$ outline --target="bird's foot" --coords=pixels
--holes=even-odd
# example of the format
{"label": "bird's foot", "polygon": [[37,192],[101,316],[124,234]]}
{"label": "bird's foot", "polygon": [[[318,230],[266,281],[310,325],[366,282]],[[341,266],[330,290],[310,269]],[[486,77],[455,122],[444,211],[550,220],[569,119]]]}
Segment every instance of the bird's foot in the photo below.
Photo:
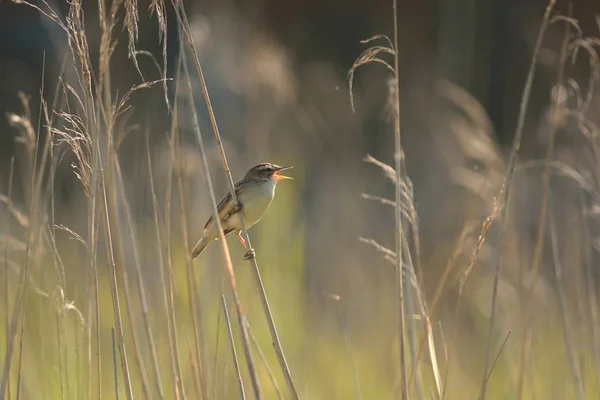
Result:
{"label": "bird's foot", "polygon": [[243,258],[246,260],[251,260],[255,258],[255,251],[253,249],[249,249],[245,254]]}

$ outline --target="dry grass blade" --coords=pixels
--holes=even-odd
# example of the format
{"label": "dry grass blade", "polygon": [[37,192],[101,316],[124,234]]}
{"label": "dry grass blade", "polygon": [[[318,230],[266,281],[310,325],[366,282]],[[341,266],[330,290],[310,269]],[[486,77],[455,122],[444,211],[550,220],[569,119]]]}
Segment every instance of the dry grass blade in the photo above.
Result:
{"label": "dry grass blade", "polygon": [[507,342],[511,335],[512,331],[509,330],[506,335],[504,339],[496,356],[493,361],[487,376],[486,379],[488,382],[496,364],[499,359],[501,354],[504,349]]}
{"label": "dry grass blade", "polygon": [[68,227],[61,224],[55,225],[56,230],[57,229],[62,230],[70,234],[70,237],[80,243],[87,249],[88,245],[84,239],[77,233]]}
{"label": "dry grass blade", "polygon": [[229,341],[232,353],[236,374],[236,378],[240,392],[240,399],[245,400],[246,398],[242,377],[237,354],[235,347],[235,344],[228,311],[225,297],[222,293],[221,298],[221,302],[222,308],[225,318]]}

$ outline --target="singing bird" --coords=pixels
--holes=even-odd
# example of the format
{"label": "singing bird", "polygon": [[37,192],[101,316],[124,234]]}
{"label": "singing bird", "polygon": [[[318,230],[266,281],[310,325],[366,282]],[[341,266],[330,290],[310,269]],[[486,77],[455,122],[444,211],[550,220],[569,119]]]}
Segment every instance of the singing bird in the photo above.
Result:
{"label": "singing bird", "polygon": [[[277,174],[282,171],[293,167],[289,166],[282,167],[271,163],[261,163],[250,168],[243,178],[234,185],[235,191],[239,204],[238,208],[234,202],[230,191],[223,197],[217,206],[219,217],[225,236],[234,231],[240,241],[248,250],[243,259],[250,259],[254,257],[254,250],[249,248],[241,235],[241,227],[240,214],[247,230],[254,225],[263,217],[273,200],[277,183],[281,180],[293,178]],[[191,254],[192,259],[198,257],[207,246],[214,240],[218,239],[217,225],[213,220],[212,214],[204,226],[204,234],[194,248]]]}

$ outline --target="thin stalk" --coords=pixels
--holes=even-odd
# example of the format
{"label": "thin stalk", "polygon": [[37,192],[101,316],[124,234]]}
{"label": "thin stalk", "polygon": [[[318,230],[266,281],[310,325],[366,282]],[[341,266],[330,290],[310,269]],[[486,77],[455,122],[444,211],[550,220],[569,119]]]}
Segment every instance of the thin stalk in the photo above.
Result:
{"label": "thin stalk", "polygon": [[221,298],[221,303],[225,319],[228,334],[229,342],[231,347],[232,355],[236,372],[236,377],[238,385],[240,391],[240,395],[241,399],[245,400],[246,398],[245,392],[238,359],[237,353],[235,348],[235,344],[228,311],[225,297],[222,293]]}
{"label": "thin stalk", "polygon": [[[97,375],[97,400],[102,400],[102,370],[101,366],[102,362],[101,357],[101,343],[100,320],[99,292],[98,276],[97,271],[97,265],[98,264],[94,263],[93,280],[93,294],[94,292],[93,300],[95,304],[94,311],[95,322],[96,332],[96,348],[95,346],[96,353]],[[91,394],[91,384],[89,393]]]}
{"label": "thin stalk", "polygon": [[550,193],[548,197],[549,227],[552,247],[553,261],[555,273],[559,306],[564,338],[569,364],[579,400],[583,400],[585,397],[581,375],[577,364],[573,338],[567,313],[566,298],[564,290],[563,273],[562,263],[560,257],[556,223],[552,203],[552,198]]}
{"label": "thin stalk", "polygon": [[217,372],[219,357],[219,351],[220,333],[221,317],[222,313],[218,312],[216,316],[217,319],[216,324],[216,330],[215,347],[214,345],[215,351],[213,363],[213,398],[217,399],[218,380],[218,376]]}
{"label": "thin stalk", "polygon": [[274,375],[263,352],[257,339],[253,333],[252,329],[246,317],[244,320],[251,340],[267,373],[279,400],[283,400],[284,398],[275,379]]}
{"label": "thin stalk", "polygon": [[65,352],[63,348],[64,336],[63,328],[61,330],[61,318],[60,305],[55,305],[56,329],[57,340],[58,366],[58,370],[60,378],[60,386],[61,398],[64,400],[66,399],[65,387],[65,383],[68,372],[66,366],[65,356]]}
{"label": "thin stalk", "polygon": [[[134,318],[135,317],[135,313],[133,309],[132,301],[130,293],[128,289],[130,284],[128,274],[123,268],[119,268],[119,278],[122,283],[124,290],[123,289],[124,294],[125,306],[127,312],[128,318],[126,319],[132,340],[135,364],[137,365],[139,371],[143,389],[144,389],[144,394],[146,399],[152,399],[152,397],[146,370],[143,361],[140,349],[139,339]],[[136,246],[134,242],[132,246]]]}
{"label": "thin stalk", "polygon": [[[101,197],[103,209],[103,215],[105,227],[106,247],[109,262],[108,266],[110,278],[110,284],[112,303],[117,335],[116,340],[120,354],[123,377],[125,388],[125,393],[128,400],[132,400],[133,396],[131,386],[130,374],[129,369],[125,346],[120,303],[118,288],[118,284],[115,257],[113,249],[113,243],[111,231],[111,223],[107,196],[104,178],[102,169],[100,167],[100,183]],[[99,152],[100,150],[97,146],[96,151]],[[122,264],[119,268],[123,268]]]}
{"label": "thin stalk", "polygon": [[174,139],[175,135],[173,130],[169,137],[170,153],[166,193],[165,206],[165,238],[166,254],[168,281],[168,286],[167,286],[170,311],[167,316],[171,321],[171,325],[173,330],[174,354],[176,362],[176,366],[178,390],[183,399],[186,399],[185,389],[183,382],[183,376],[181,370],[181,364],[179,354],[177,327],[175,316],[173,278],[174,270],[172,265],[171,242],[171,210],[172,188],[172,179],[174,171],[175,149]]}
{"label": "thin stalk", "polygon": [[[136,273],[136,280],[139,291],[142,308],[142,316],[144,325],[144,329],[148,343],[152,359],[155,386],[161,399],[164,395],[160,379],[160,373],[154,339],[149,319],[148,307],[143,276],[141,268],[137,246],[138,244],[134,229],[130,206],[124,190],[124,183],[120,164],[117,159],[116,166],[117,182],[123,194],[122,203],[124,206],[127,223],[127,227],[130,235],[131,245]],[[144,367],[141,365],[143,381],[146,394],[146,398],[152,398]],[[130,320],[133,322],[134,315],[130,311]],[[131,325],[132,332],[135,336],[135,326]]]}
{"label": "thin stalk", "polygon": [[[29,268],[32,261],[32,253],[36,248],[38,235],[40,230],[36,229],[41,194],[42,180],[50,146],[47,139],[42,152],[42,157],[38,168],[38,163],[37,150],[39,145],[36,141],[35,147],[29,149],[30,152],[29,159],[33,160],[33,164],[30,169],[29,204],[29,222],[27,234],[26,253],[25,264],[20,274],[18,288],[10,325],[9,334],[6,340],[8,349],[4,359],[2,378],[0,382],[0,393],[5,393],[8,378],[9,380],[11,363],[8,361],[12,358],[13,344],[17,327],[21,321],[19,359],[19,367],[17,381],[16,398],[19,399],[22,379],[23,340],[24,336],[27,306],[26,308],[30,282],[29,275]],[[36,139],[39,141],[39,134]]]}
{"label": "thin stalk", "polygon": [[405,320],[404,297],[403,250],[403,245],[402,241],[404,236],[402,210],[402,189],[401,185],[403,170],[402,172],[403,153],[401,140],[400,107],[399,62],[399,44],[398,11],[397,0],[393,0],[394,50],[394,86],[395,90],[394,103],[395,108],[394,129],[395,157],[395,171],[396,175],[395,190],[395,237],[396,259],[396,276],[398,296],[397,302],[399,315],[399,356],[402,391],[402,399],[409,400],[408,384],[407,377],[407,364],[405,350]]}
{"label": "thin stalk", "polygon": [[23,316],[21,320],[20,338],[19,345],[19,353],[17,375],[16,400],[20,399],[22,385],[23,375],[23,367],[24,341],[26,316],[25,314],[26,308],[26,304],[24,304],[23,312]]}
{"label": "thin stalk", "polygon": [[[7,203],[5,219],[4,267],[4,281],[5,285],[4,289],[5,301],[5,313],[6,323],[5,327],[6,331],[6,350],[5,354],[9,355],[10,319],[10,306],[9,273],[8,240],[10,233],[10,214],[12,206],[12,190],[14,171],[14,157],[11,157],[9,172],[9,176],[7,196]],[[7,380],[6,391],[7,398],[11,399],[11,386],[10,373]],[[4,391],[0,391],[0,395],[4,395]],[[10,359],[8,361],[10,364]]]}
{"label": "thin stalk", "polygon": [[194,385],[196,390],[196,394],[200,397],[201,395],[202,397],[203,389],[201,389],[199,379],[197,374],[198,374],[194,350],[190,341],[189,336],[186,331],[186,339],[188,354],[189,361],[189,366],[193,374],[194,378]]}
{"label": "thin stalk", "polygon": [[339,322],[340,330],[344,339],[344,343],[350,366],[355,395],[354,396],[356,400],[361,400],[362,398],[360,384],[358,378],[358,374],[356,369],[356,365],[352,349],[350,338],[348,333],[347,326],[345,319],[340,310],[338,308],[338,318]]}
{"label": "thin stalk", "polygon": [[501,190],[502,202],[503,207],[500,211],[500,220],[502,225],[498,240],[497,252],[498,254],[495,270],[491,303],[491,311],[489,320],[487,341],[482,381],[482,385],[479,398],[483,400],[486,394],[487,384],[486,378],[488,373],[496,312],[497,293],[502,263],[502,255],[501,246],[508,224],[506,216],[508,208],[508,201],[510,194],[512,179],[517,162],[522,140],[526,115],[528,107],[536,69],[538,56],[551,13],[557,0],[549,0],[542,21],[533,51],[532,58],[522,95],[521,100],[516,128],[509,158],[506,177]]}
{"label": "thin stalk", "polygon": [[[182,4],[178,2],[179,6],[179,11],[178,15],[183,26],[186,37],[194,56],[194,61],[208,113],[226,177],[229,184],[230,192],[234,203],[239,206],[239,202],[235,190],[230,168],[228,164],[211,102],[196,47],[190,32],[189,22]],[[298,400],[299,396],[282,349],[281,344],[274,321],[261,277],[256,259],[255,257],[250,260],[259,291],[259,294],[272,339],[274,348],[282,371],[293,399]],[[227,251],[227,258],[230,258],[216,207],[216,202],[215,200],[214,216],[220,235],[223,251]],[[243,339],[245,348],[249,354],[248,338],[242,320],[241,304],[237,306],[239,310],[238,316],[240,325],[243,332]],[[242,218],[240,218],[243,235],[249,249],[252,249],[251,242],[246,228]],[[232,284],[232,289],[235,284],[235,278],[233,274],[233,268],[231,267],[230,279]],[[208,167],[206,171],[208,178]],[[210,196],[214,197],[214,193]]]}
{"label": "thin stalk", "polygon": [[[210,195],[214,220],[217,225],[217,229],[219,233],[219,240],[225,261],[225,266],[236,309],[238,321],[242,335],[242,342],[250,375],[256,400],[258,400],[262,398],[255,367],[250,348],[248,334],[246,327],[243,323],[244,314],[237,289],[237,283],[227,242],[222,227],[217,208],[217,203],[213,188],[209,170],[203,141],[200,130],[191,83],[190,75],[187,66],[186,52],[182,50],[184,71],[186,77],[189,94],[192,106],[191,108],[193,116],[192,120],[194,128],[194,132],[200,148],[204,171],[207,179],[208,191]],[[188,29],[188,38],[192,46],[194,46]],[[197,67],[199,64],[196,52],[195,53]],[[230,180],[232,176],[229,174]]]}
{"label": "thin stalk", "polygon": [[[187,255],[189,253],[186,211],[184,197],[183,183],[182,174],[178,173],[177,179],[179,198],[179,211],[185,257],[186,267],[186,279],[188,287],[188,299],[194,336],[194,343],[195,351],[192,355],[196,358],[197,372],[197,376],[195,376],[201,387],[201,394],[202,398],[208,400],[208,389],[204,369],[203,350],[201,350],[201,340],[200,331],[202,328],[202,320],[199,321],[196,301],[199,297],[193,266],[191,260]],[[181,146],[179,142],[179,136],[175,137],[177,142],[176,147],[181,155]],[[173,121],[177,124],[177,108],[175,107],[173,111],[174,115]]]}
{"label": "thin stalk", "polygon": [[[172,311],[169,305],[167,286],[166,279],[167,273],[164,259],[165,255],[165,251],[162,239],[161,231],[162,231],[157,197],[155,189],[152,169],[152,165],[149,152],[147,154],[148,176],[149,178],[153,207],[155,226],[155,230],[157,239],[159,259],[160,272],[160,282],[163,294],[164,309],[166,314],[169,315]],[[177,361],[175,357],[174,338],[172,323],[172,319],[167,317],[167,335],[171,368],[170,373],[171,371],[172,382],[174,386],[174,398],[178,398],[177,393]]]}
{"label": "thin stalk", "polygon": [[[527,343],[526,339],[531,333],[534,315],[534,300],[541,263],[544,244],[544,240],[546,231],[547,203],[550,188],[551,176],[551,164],[554,158],[556,127],[555,119],[561,108],[556,99],[553,99],[551,113],[551,121],[548,133],[548,143],[546,151],[542,181],[542,187],[538,226],[533,258],[531,278],[527,289],[528,297],[528,309],[525,322],[526,326],[526,333],[523,340],[521,351],[521,363],[517,389],[521,399],[524,387],[524,382],[529,355]],[[565,23],[565,32],[562,43],[559,66],[557,74],[557,88],[561,88],[564,80],[564,73],[565,65],[568,55],[568,48],[570,37],[570,23]]]}
{"label": "thin stalk", "polygon": [[506,335],[504,339],[496,356],[493,361],[487,376],[486,378],[489,382],[489,379],[493,371],[496,364],[499,359],[512,332],[512,331],[509,330]]}
{"label": "thin stalk", "polygon": [[115,335],[115,331],[114,327],[111,327],[111,336],[113,368],[113,375],[115,391],[115,399],[118,400],[119,398],[119,392],[118,373],[116,343]]}

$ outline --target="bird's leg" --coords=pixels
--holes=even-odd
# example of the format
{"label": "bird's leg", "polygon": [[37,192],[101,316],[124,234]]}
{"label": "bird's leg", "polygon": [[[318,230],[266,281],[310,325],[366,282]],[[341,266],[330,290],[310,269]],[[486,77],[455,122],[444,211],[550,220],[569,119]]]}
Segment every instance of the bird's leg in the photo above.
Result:
{"label": "bird's leg", "polygon": [[243,237],[241,235],[241,231],[237,231],[237,233],[236,234],[238,238],[244,247],[247,248],[247,244]]}
{"label": "bird's leg", "polygon": [[248,249],[243,258],[246,260],[250,260],[254,258],[255,256],[255,251],[251,248],[248,247],[246,242],[242,236],[241,235],[241,231],[237,231],[237,236],[240,241],[245,248]]}

